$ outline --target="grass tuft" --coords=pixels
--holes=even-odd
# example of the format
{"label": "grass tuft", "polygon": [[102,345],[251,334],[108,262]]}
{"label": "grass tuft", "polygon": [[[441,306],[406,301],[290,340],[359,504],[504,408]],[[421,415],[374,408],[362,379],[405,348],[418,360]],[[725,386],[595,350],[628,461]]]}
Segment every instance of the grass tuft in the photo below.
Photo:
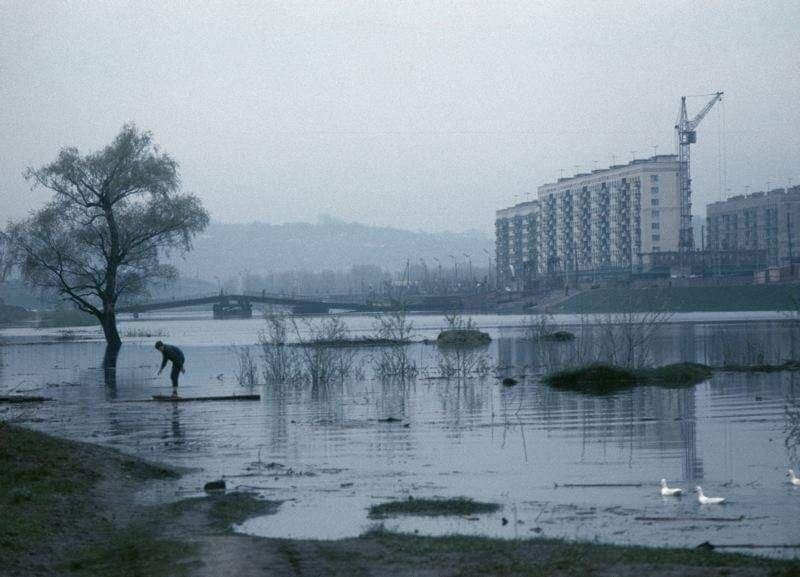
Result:
{"label": "grass tuft", "polygon": [[495,503],[478,502],[466,497],[450,498],[412,498],[402,501],[393,501],[371,506],[369,510],[369,517],[373,519],[384,519],[388,517],[402,515],[425,516],[452,516],[473,515],[483,513],[491,513],[500,509],[500,505]]}

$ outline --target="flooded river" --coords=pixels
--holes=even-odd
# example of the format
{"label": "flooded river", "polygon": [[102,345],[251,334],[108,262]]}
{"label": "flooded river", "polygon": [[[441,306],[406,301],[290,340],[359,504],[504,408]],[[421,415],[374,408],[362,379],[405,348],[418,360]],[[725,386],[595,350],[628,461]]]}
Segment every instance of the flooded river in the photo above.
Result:
{"label": "flooded river", "polygon": [[[544,357],[542,347],[523,326],[528,319],[517,316],[474,316],[494,341],[483,352],[492,367],[519,378],[518,386],[503,387],[494,373],[464,380],[436,379],[438,348],[430,344],[410,344],[406,352],[422,370],[416,379],[404,382],[380,380],[374,376],[375,348],[356,353],[357,373],[336,386],[283,385],[255,386],[261,402],[167,403],[140,402],[156,394],[169,394],[168,371],[156,378],[160,356],[152,346],[157,337],[182,347],[188,358],[181,394],[201,396],[251,392],[237,383],[237,355],[231,345],[250,346],[258,357],[257,337],[264,320],[212,320],[202,312],[178,316],[149,317],[120,323],[125,342],[113,382],[100,369],[104,349],[99,328],[0,330],[0,394],[19,393],[40,394],[55,399],[36,408],[0,406],[0,416],[67,438],[95,442],[145,458],[192,469],[180,482],[160,485],[141,499],[151,501],[200,494],[204,482],[224,476],[230,488],[254,489],[269,499],[284,501],[276,515],[249,520],[238,530],[267,537],[332,538],[355,536],[380,523],[388,529],[434,534],[458,532],[506,537],[561,537],[658,546],[694,546],[700,543],[777,545],[800,543],[800,489],[786,482],[787,468],[800,468],[800,373],[742,374],[717,373],[712,380],[692,388],[645,387],[600,397],[553,390],[539,382]],[[800,358],[797,331],[780,315],[738,313],[675,316],[652,337],[654,362],[692,361],[720,365],[733,354],[749,362]],[[378,522],[366,518],[369,505],[402,497],[463,496],[502,504],[502,511],[474,519],[399,518]],[[692,492],[681,498],[661,498],[657,485],[662,476],[689,492],[699,483],[709,495],[724,495],[730,502],[721,506],[700,506]],[[440,316],[415,316],[418,338],[434,338],[445,321]],[[370,332],[374,321],[364,316],[343,317],[354,334]],[[795,557],[799,549],[758,549],[757,553]],[[565,326],[579,319],[566,317],[553,320]],[[551,344],[566,350],[575,344]]]}

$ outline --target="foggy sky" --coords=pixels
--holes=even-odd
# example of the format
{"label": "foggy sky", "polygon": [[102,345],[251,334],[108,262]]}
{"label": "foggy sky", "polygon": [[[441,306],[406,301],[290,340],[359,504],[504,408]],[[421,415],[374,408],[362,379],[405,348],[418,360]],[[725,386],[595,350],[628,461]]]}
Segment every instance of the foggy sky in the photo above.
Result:
{"label": "foggy sky", "polygon": [[[681,95],[725,90],[724,107],[711,112],[699,129],[698,144],[693,147],[694,206],[697,214],[726,187],[732,194],[800,181],[800,2],[522,2],[518,3],[350,2],[39,2],[0,0],[0,220],[18,218],[47,201],[46,191],[32,191],[21,175],[25,167],[47,164],[65,144],[92,152],[110,141],[126,121],[153,132],[156,141],[179,161],[185,190],[199,194],[215,220],[230,222],[315,220],[321,214],[372,224],[438,230],[493,229],[494,210],[532,196],[539,185],[576,172],[640,156],[674,152],[674,124]],[[690,99],[690,115],[704,104],[705,98]]]}

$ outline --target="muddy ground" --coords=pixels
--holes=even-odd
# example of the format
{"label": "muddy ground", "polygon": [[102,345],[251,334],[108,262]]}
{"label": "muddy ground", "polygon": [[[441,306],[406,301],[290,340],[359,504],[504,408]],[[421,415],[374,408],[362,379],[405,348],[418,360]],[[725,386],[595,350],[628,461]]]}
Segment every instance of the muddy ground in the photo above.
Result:
{"label": "muddy ground", "polygon": [[148,508],[135,503],[134,495],[150,482],[178,477],[178,471],[144,462],[103,447],[66,441],[0,422],[0,577],[56,576],[257,576],[529,576],[546,575],[569,576],[693,576],[708,575],[757,576],[800,575],[800,563],[708,551],[608,546],[548,539],[504,540],[458,536],[435,538],[372,532],[355,539],[328,541],[267,539],[233,534],[231,525],[254,515],[270,513],[280,506],[246,493],[221,493]]}

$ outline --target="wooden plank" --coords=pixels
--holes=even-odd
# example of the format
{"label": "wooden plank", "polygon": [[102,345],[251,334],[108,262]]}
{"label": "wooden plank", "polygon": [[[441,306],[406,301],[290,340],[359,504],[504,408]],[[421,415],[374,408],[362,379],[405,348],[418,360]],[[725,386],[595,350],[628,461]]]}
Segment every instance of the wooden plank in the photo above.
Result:
{"label": "wooden plank", "polygon": [[646,485],[642,483],[569,483],[561,484],[555,483],[553,488],[610,488],[633,487],[643,487]]}
{"label": "wooden plank", "polygon": [[728,548],[751,549],[800,549],[800,544],[713,544],[713,548]]}
{"label": "wooden plank", "polygon": [[158,402],[196,402],[219,401],[256,401],[260,400],[260,395],[256,394],[250,395],[241,395],[219,396],[193,397],[179,397],[167,395],[153,395],[152,400]]}
{"label": "wooden plank", "polygon": [[35,403],[47,401],[51,400],[50,398],[41,396],[33,396],[13,395],[11,396],[0,396],[0,403]]}
{"label": "wooden plank", "polygon": [[638,516],[634,518],[636,521],[657,522],[738,522],[743,520],[745,516],[731,517],[703,517],[697,516],[675,517],[654,517]]}

